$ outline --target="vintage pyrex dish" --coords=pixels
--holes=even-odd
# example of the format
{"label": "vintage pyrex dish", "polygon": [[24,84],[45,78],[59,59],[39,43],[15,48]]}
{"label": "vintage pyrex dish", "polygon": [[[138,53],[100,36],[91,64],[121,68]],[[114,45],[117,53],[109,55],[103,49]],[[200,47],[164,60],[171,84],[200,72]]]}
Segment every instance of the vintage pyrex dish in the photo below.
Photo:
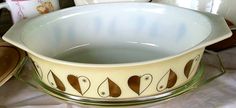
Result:
{"label": "vintage pyrex dish", "polygon": [[197,12],[190,10],[165,5],[150,3],[111,3],[105,4],[88,5],[70,8],[51,13],[31,19],[27,19],[15,24],[3,37],[4,40],[26,51],[34,63],[37,70],[37,77],[46,85],[60,92],[77,96],[99,99],[119,99],[134,98],[153,95],[157,95],[174,89],[187,83],[195,74],[203,53],[205,47],[219,41],[227,38],[231,36],[231,32],[223,18],[207,13]]}

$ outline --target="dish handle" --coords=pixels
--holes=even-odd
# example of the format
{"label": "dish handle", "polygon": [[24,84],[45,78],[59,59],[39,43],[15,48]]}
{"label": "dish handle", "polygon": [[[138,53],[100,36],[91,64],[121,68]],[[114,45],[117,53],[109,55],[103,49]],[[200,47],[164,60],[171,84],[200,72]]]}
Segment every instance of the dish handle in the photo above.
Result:
{"label": "dish handle", "polygon": [[24,19],[16,23],[3,35],[2,39],[7,42],[11,44],[20,48],[20,49],[24,49],[23,50],[28,52],[29,50],[25,44],[24,43],[21,36],[22,34],[22,28],[25,28],[23,27],[30,19],[30,18],[28,19]]}
{"label": "dish handle", "polygon": [[199,12],[201,13],[208,18],[209,21],[211,25],[211,32],[207,38],[198,45],[190,50],[191,51],[211,45],[218,42],[231,37],[232,36],[232,32],[231,30],[235,29],[233,28],[229,28],[229,27],[226,22],[224,18],[224,17],[217,15],[207,13],[203,12]]}

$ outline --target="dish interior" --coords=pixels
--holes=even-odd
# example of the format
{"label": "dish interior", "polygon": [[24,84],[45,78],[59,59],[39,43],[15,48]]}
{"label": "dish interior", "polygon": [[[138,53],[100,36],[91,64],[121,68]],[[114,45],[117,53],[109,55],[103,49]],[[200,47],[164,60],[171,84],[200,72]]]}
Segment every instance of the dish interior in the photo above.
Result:
{"label": "dish interior", "polygon": [[126,63],[146,61],[172,56],[187,50],[195,46],[205,39],[211,32],[211,25],[207,18],[200,13],[180,8],[157,4],[145,3],[122,3],[124,4],[115,3],[113,4],[100,4],[84,6],[80,6],[67,9],[41,16],[33,19],[25,25],[22,33],[21,38],[25,45],[32,51],[45,56],[72,62],[101,64],[118,63]]}

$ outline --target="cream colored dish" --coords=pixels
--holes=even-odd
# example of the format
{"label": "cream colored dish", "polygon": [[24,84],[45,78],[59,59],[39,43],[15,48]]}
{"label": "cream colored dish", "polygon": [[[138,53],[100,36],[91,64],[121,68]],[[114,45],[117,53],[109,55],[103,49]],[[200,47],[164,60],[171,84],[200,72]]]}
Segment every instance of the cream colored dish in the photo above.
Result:
{"label": "cream colored dish", "polygon": [[[47,85],[62,92],[74,95],[93,98],[119,99],[128,98],[134,98],[153,95],[157,95],[179,87],[190,81],[195,74],[202,56],[205,47],[212,44],[227,38],[231,36],[231,32],[223,18],[208,13],[196,12],[191,10],[159,4],[145,3],[108,3],[106,4],[98,4],[75,7],[51,13],[31,19],[27,19],[15,24],[3,37],[4,40],[26,51],[34,63],[37,70],[38,77]],[[66,57],[73,58],[66,60],[57,56],[66,52],[75,53]]]}

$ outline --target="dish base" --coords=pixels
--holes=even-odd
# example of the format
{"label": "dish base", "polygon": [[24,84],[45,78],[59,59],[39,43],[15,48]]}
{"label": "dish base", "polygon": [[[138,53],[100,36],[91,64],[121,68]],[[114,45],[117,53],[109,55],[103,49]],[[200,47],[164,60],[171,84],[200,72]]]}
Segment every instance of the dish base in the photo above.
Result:
{"label": "dish base", "polygon": [[[106,99],[90,98],[77,96],[65,93],[57,90],[50,87],[45,84],[40,80],[38,78],[30,60],[29,59],[27,63],[24,67],[23,70],[15,75],[16,78],[41,91],[49,95],[65,102],[71,103],[79,105],[100,106],[110,106],[108,107],[114,106],[118,107],[123,106],[149,106],[153,104],[157,104],[168,100],[173,99],[173,98],[196,89],[205,84],[224,74],[225,72],[224,68],[219,55],[216,53],[208,51],[207,50],[205,54],[204,54],[202,62],[200,64],[198,69],[196,73],[191,80],[184,85],[170,91],[162,93],[161,94],[142,97],[135,98],[117,99]],[[209,59],[206,61],[217,62],[218,62],[219,66],[213,66],[205,61],[203,61],[207,59]],[[215,68],[214,72],[208,72],[210,68]],[[215,60],[217,61],[212,61]]]}

